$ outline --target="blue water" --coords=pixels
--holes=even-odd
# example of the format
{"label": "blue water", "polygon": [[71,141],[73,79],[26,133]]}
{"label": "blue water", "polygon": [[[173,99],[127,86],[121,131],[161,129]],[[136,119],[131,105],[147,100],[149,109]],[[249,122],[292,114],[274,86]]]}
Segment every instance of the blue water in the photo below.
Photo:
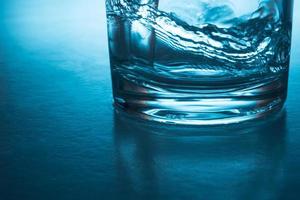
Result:
{"label": "blue water", "polygon": [[[225,0],[208,1],[190,0],[188,4],[184,1],[155,0],[141,1],[117,1],[106,1],[107,7],[109,42],[113,82],[115,101],[123,106],[138,110],[146,115],[165,119],[179,122],[186,118],[217,120],[227,117],[227,112],[236,114],[240,116],[251,115],[266,111],[272,107],[279,107],[284,103],[289,65],[291,32],[290,6],[292,1],[258,0],[246,3],[242,0],[234,1]],[[215,113],[219,114],[207,117],[207,113]],[[214,107],[215,103],[220,102],[220,106]],[[251,96],[251,102],[244,99]],[[260,109],[256,104],[264,104]],[[208,101],[202,101],[208,97]]]}

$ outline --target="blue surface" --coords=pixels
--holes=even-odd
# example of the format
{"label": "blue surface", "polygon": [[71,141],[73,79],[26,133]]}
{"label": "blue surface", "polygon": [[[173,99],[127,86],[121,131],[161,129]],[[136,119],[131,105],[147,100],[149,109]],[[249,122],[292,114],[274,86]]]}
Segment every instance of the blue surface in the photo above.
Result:
{"label": "blue surface", "polygon": [[41,1],[37,0],[7,0],[0,3],[0,200],[20,199],[33,200],[60,199],[188,199],[299,199],[300,193],[300,104],[299,100],[300,56],[300,14],[297,10],[300,6],[300,1],[295,1],[294,34],[290,76],[289,93],[285,111],[281,115],[258,122],[227,127],[201,128],[182,128],[139,122],[122,115],[116,115],[113,110],[105,24],[104,1],[88,0]]}

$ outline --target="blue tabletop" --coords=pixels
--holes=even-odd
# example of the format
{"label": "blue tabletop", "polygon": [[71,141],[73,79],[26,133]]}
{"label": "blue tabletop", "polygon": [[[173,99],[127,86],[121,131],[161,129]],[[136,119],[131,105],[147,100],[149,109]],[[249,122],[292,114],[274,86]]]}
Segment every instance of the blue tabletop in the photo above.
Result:
{"label": "blue tabletop", "polygon": [[[300,83],[300,13],[295,9],[292,53],[288,98],[285,110],[281,113],[269,118],[254,122],[223,127],[178,127],[133,120],[122,114],[115,113],[112,104],[112,99],[105,19],[104,1],[88,0],[53,0],[49,1],[29,0],[23,1],[5,0],[0,3],[0,200],[27,200],[68,199],[72,200],[119,199],[300,199],[300,103],[299,99]],[[300,7],[300,1],[295,1],[295,8]]]}

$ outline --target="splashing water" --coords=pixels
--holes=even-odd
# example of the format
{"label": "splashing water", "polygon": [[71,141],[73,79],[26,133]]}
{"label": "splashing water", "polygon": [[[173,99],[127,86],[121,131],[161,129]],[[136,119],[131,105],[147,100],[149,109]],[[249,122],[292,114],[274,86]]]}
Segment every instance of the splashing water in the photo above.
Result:
{"label": "splashing water", "polygon": [[[260,1],[253,1],[252,7],[257,9],[250,13],[248,9],[236,16],[233,4],[227,1],[205,1],[191,0],[186,8],[183,1],[175,1],[163,0],[159,2],[154,0],[138,1],[121,0],[108,2],[111,9],[108,13],[108,21],[114,24],[118,22],[119,29],[115,27],[113,31],[117,31],[118,33],[110,33],[112,37],[116,34],[123,35],[123,41],[111,39],[111,48],[114,59],[123,61],[121,68],[125,70],[136,71],[161,78],[181,80],[188,78],[189,80],[216,81],[219,77],[221,81],[267,74],[279,73],[287,70],[289,54],[289,47],[290,35],[282,25],[278,7],[275,1],[264,0]],[[124,66],[125,60],[129,66]],[[121,49],[116,48],[119,44]]]}

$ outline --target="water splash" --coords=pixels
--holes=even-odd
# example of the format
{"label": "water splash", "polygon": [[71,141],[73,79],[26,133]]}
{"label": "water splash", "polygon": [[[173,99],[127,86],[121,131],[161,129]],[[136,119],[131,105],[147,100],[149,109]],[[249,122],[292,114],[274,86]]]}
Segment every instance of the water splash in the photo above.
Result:
{"label": "water splash", "polygon": [[[230,3],[217,5],[218,1],[190,1],[198,4],[187,8],[193,8],[192,14],[186,13],[189,11],[182,9],[182,2],[178,1],[181,8],[177,10],[170,6],[166,9],[160,10],[159,2],[168,6],[168,0],[162,0],[160,2],[153,0],[142,0],[138,1],[120,0],[114,1],[107,1],[109,9],[108,14],[109,20],[117,19],[122,21],[127,27],[129,33],[124,32],[119,34],[130,35],[124,40],[131,40],[124,42],[123,47],[129,51],[126,57],[130,58],[129,65],[135,66],[135,70],[141,70],[146,74],[155,74],[158,76],[173,79],[184,79],[188,77],[191,79],[200,79],[204,76],[216,77],[224,79],[231,79],[234,77],[250,77],[254,75],[264,75],[285,72],[288,67],[290,32],[283,26],[276,1],[265,0],[255,1],[259,6],[252,13],[247,13],[237,16]],[[117,57],[123,53],[118,52],[111,52]],[[111,44],[114,46],[119,44]]]}

